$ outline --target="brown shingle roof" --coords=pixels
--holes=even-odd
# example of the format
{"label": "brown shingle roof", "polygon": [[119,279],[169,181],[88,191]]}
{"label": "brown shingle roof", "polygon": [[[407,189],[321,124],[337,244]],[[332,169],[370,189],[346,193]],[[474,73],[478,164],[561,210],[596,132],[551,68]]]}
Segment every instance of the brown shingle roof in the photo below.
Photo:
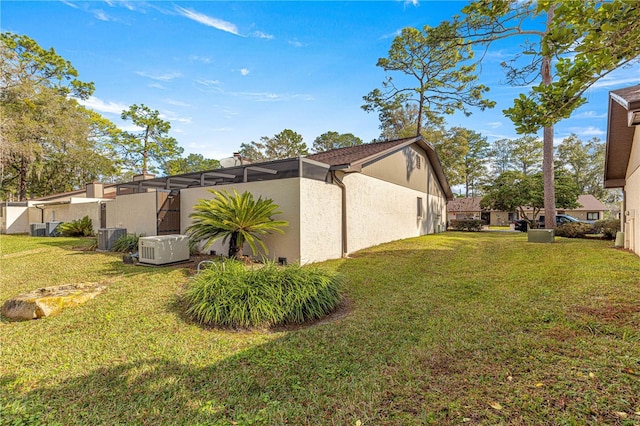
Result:
{"label": "brown shingle roof", "polygon": [[348,165],[375,155],[405,143],[416,137],[407,138],[375,143],[365,144],[331,150],[310,155],[306,157],[310,159],[334,166],[343,165]]}
{"label": "brown shingle roof", "polygon": [[600,201],[591,194],[583,194],[578,197],[577,203],[582,206],[575,209],[570,209],[576,211],[604,211],[608,208]]}

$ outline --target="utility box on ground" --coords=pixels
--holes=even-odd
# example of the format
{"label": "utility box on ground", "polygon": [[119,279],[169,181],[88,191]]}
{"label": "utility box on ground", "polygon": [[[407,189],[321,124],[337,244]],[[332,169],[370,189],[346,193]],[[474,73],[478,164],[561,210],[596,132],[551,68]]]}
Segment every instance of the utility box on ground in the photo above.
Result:
{"label": "utility box on ground", "polygon": [[46,224],[44,223],[30,223],[30,236],[33,236],[42,237],[46,236]]}
{"label": "utility box on ground", "polygon": [[189,240],[187,235],[164,235],[160,236],[143,237],[139,239],[139,262],[145,264],[158,265],[162,265],[186,261],[189,261]]}
{"label": "utility box on ground", "polygon": [[555,231],[552,229],[528,229],[528,242],[547,243],[551,243],[555,241]]}
{"label": "utility box on ground", "polygon": [[51,222],[47,222],[45,223],[46,227],[46,236],[49,237],[58,237],[61,235],[57,228],[63,222],[59,221],[53,221]]}
{"label": "utility box on ground", "polygon": [[122,237],[126,235],[127,231],[126,228],[98,228],[98,246],[97,250],[102,251],[110,251],[117,240]]}

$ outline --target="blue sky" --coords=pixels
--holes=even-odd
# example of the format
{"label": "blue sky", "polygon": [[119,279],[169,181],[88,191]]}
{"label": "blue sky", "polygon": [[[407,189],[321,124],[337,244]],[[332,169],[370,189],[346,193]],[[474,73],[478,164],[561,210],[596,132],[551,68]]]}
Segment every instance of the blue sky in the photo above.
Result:
{"label": "blue sky", "polygon": [[[362,111],[362,97],[382,83],[385,73],[375,65],[378,58],[386,56],[393,39],[403,27],[434,25],[460,11],[465,3],[425,1],[330,2],[106,1],[4,1],[0,4],[2,30],[28,35],[45,48],[52,47],[78,69],[80,80],[94,82],[97,90],[87,104],[125,129],[131,126],[119,119],[120,112],[132,104],[144,104],[161,112],[163,118],[171,122],[171,133],[187,152],[218,159],[229,156],[244,142],[258,141],[261,136],[272,136],[287,127],[301,134],[310,147],[316,136],[328,131],[354,134],[367,142],[379,135],[377,114]],[[486,136],[491,140],[517,136],[511,122],[501,113],[523,89],[505,86],[498,64],[518,51],[518,44],[512,42],[494,47],[484,59],[481,81],[492,88],[488,96],[498,102],[496,108],[465,117],[459,114],[447,118],[448,126],[465,126]],[[640,83],[640,66],[616,71],[587,93],[588,103],[556,127],[556,140],[575,133],[585,141],[593,137],[605,138],[608,91]]]}

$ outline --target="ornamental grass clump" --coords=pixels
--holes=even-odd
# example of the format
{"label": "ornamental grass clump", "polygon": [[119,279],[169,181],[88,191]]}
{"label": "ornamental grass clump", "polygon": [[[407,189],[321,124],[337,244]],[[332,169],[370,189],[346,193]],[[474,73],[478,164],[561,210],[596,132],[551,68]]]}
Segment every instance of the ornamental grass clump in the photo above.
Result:
{"label": "ornamental grass clump", "polygon": [[62,223],[58,226],[58,230],[62,236],[69,237],[87,237],[93,235],[93,227],[91,219],[87,216],[84,216],[83,218]]}
{"label": "ornamental grass clump", "polygon": [[188,316],[202,324],[224,327],[260,328],[308,321],[321,318],[333,311],[340,301],[339,285],[341,280],[337,274],[317,268],[292,265],[281,267],[273,263],[268,263],[257,269],[249,269],[242,262],[228,261],[223,264],[216,264],[198,274],[190,284],[185,295]]}

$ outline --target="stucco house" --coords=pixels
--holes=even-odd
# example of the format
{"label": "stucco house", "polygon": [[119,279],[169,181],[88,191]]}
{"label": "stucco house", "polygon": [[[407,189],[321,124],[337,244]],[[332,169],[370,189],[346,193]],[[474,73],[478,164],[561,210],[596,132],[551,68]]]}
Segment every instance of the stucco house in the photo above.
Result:
{"label": "stucco house", "polygon": [[640,218],[640,85],[636,85],[627,88],[611,91],[609,95],[608,124],[606,146],[604,188],[623,188],[622,229],[624,233],[624,247],[629,249],[640,255],[640,226],[637,222]]}
{"label": "stucco house", "polygon": [[[264,240],[269,248],[269,258],[306,263],[341,257],[364,248],[395,240],[444,231],[446,224],[446,204],[453,196],[434,148],[420,137],[413,137],[333,150],[304,157],[249,164],[187,174],[142,180],[119,184],[115,200],[106,206],[107,227],[126,228],[128,232],[147,235],[184,234],[191,222],[189,216],[198,200],[213,197],[209,190],[250,191],[254,196],[272,199],[283,213],[277,217],[290,223],[283,234],[268,235]],[[228,249],[218,241],[211,249],[224,254]]]}
{"label": "stucco house", "polygon": [[31,223],[61,222],[75,220],[87,216],[91,219],[94,230],[106,226],[106,204],[114,199],[116,195],[117,185],[112,183],[107,185],[97,182],[91,182],[83,189],[36,198],[21,202],[0,202],[0,233],[7,234],[29,233]]}
{"label": "stucco house", "polygon": [[[448,202],[447,206],[448,220],[454,220],[477,219],[486,221],[488,225],[503,226],[508,226],[516,220],[521,218],[519,212],[510,212],[491,210],[485,210],[481,209],[480,204],[482,197],[461,197]],[[607,207],[600,201],[591,194],[583,194],[578,197],[577,202],[579,206],[573,209],[558,209],[556,214],[566,214],[582,220],[602,220]],[[523,209],[530,216],[532,209]]]}

